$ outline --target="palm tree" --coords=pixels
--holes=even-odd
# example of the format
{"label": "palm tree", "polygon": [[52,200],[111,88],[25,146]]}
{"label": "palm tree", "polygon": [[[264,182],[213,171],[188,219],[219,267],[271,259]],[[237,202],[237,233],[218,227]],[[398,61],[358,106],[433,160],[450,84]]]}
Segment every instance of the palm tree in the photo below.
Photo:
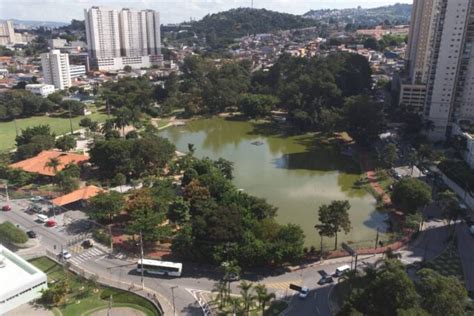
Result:
{"label": "palm tree", "polygon": [[219,300],[219,306],[221,309],[224,305],[226,300],[227,294],[227,286],[225,282],[219,282],[215,284],[214,291],[218,292],[217,297],[218,302]]}
{"label": "palm tree", "polygon": [[58,169],[58,168],[61,164],[58,158],[57,157],[53,157],[49,159],[49,160],[45,165],[46,168],[53,169],[55,175],[57,173]]}
{"label": "palm tree", "polygon": [[263,315],[265,310],[266,305],[271,302],[271,300],[275,299],[276,296],[275,293],[268,293],[268,291],[265,285],[259,284],[255,286],[255,290],[257,294],[257,299]]}
{"label": "palm tree", "polygon": [[244,281],[242,281],[238,287],[242,290],[240,292],[244,306],[244,314],[248,315],[249,313],[250,307],[252,304],[255,297],[251,292],[252,288],[253,287],[251,283]]}
{"label": "palm tree", "polygon": [[115,120],[114,121],[115,125],[117,128],[121,128],[122,130],[123,137],[125,137],[125,127],[129,125],[132,119],[132,112],[129,108],[125,107],[122,107],[117,111]]}
{"label": "palm tree", "polygon": [[105,134],[108,132],[112,131],[114,128],[115,124],[113,119],[108,119],[102,124],[101,131],[104,135]]}

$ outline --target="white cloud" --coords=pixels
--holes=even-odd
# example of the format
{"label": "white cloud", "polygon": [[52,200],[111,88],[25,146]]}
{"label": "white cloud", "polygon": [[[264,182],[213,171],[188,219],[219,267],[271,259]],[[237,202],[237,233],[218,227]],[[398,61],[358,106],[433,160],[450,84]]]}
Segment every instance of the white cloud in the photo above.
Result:
{"label": "white cloud", "polygon": [[[83,19],[83,9],[97,5],[111,6],[118,8],[126,7],[139,9],[144,8],[154,9],[160,11],[163,23],[178,22],[192,18],[198,19],[209,13],[213,13],[238,7],[249,7],[252,0],[127,0],[57,0],[0,0],[0,19],[6,19],[11,18],[47,21],[69,21],[73,19]],[[363,7],[374,7],[398,2],[411,3],[413,0],[254,0],[254,7],[267,9],[296,14],[302,14],[311,9],[326,8],[338,8],[355,7],[359,5]]]}

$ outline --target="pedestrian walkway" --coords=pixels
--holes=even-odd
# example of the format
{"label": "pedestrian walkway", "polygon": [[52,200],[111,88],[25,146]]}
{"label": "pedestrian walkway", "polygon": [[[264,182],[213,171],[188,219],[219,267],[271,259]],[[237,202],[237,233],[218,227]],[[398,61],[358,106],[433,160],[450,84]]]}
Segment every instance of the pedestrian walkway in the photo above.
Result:
{"label": "pedestrian walkway", "polygon": [[70,262],[76,264],[74,265],[79,265],[84,262],[103,256],[107,255],[107,253],[99,249],[94,247],[84,251],[84,252],[78,255],[73,254],[73,258],[69,259]]}
{"label": "pedestrian walkway", "polygon": [[293,280],[276,282],[272,282],[264,283],[265,286],[270,289],[279,290],[284,290],[288,289],[290,284],[299,285],[297,286],[302,286],[302,279],[295,279]]}

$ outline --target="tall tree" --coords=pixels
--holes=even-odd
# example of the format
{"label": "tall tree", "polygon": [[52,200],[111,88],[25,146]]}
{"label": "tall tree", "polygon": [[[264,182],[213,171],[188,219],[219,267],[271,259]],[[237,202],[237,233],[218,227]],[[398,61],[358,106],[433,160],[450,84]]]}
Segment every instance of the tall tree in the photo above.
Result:
{"label": "tall tree", "polygon": [[348,201],[333,201],[328,205],[321,205],[318,211],[319,218],[319,222],[324,226],[324,230],[320,230],[325,233],[327,237],[335,237],[335,245],[334,249],[337,249],[338,242],[338,233],[343,231],[347,234],[351,229],[351,224],[348,211],[351,207]]}
{"label": "tall tree", "polygon": [[265,309],[267,305],[267,304],[271,302],[271,300],[275,299],[275,293],[269,293],[265,285],[261,284],[257,284],[254,288],[256,293],[257,300],[261,309],[262,315],[264,315]]}
{"label": "tall tree", "polygon": [[125,201],[122,194],[114,191],[111,191],[107,193],[101,193],[94,197],[90,199],[89,210],[89,216],[96,219],[103,220],[112,221],[113,217],[120,213],[120,211],[125,207]]}
{"label": "tall tree", "polygon": [[431,200],[431,188],[427,184],[420,180],[413,178],[405,178],[395,183],[391,196],[392,202],[402,210],[406,213],[414,213],[421,208],[429,204]]}
{"label": "tall tree", "polygon": [[255,298],[255,296],[252,292],[253,284],[245,281],[242,281],[238,287],[240,288],[240,295],[241,295],[244,307],[244,311],[245,315],[249,315],[249,311],[251,306],[252,305]]}
{"label": "tall tree", "polygon": [[451,224],[451,221],[455,221],[461,214],[461,209],[459,203],[458,197],[456,193],[450,190],[446,190],[446,191],[439,193],[438,197],[440,205],[443,213],[443,217],[448,221],[448,224]]}
{"label": "tall tree", "polygon": [[361,145],[368,145],[373,143],[373,142],[383,130],[384,124],[384,117],[382,107],[370,100],[368,96],[360,95],[347,98],[344,107],[344,120],[347,131],[356,142]]}
{"label": "tall tree", "polygon": [[421,299],[421,306],[431,314],[435,316],[456,315],[465,315],[466,313],[467,291],[461,282],[453,276],[444,276],[433,270],[428,269],[424,269],[418,272],[419,279],[416,283],[417,289]]}
{"label": "tall tree", "polygon": [[391,143],[390,143],[385,146],[384,146],[382,154],[383,154],[383,160],[389,168],[393,167],[393,166],[395,162],[398,158],[397,152],[397,148],[395,144]]}

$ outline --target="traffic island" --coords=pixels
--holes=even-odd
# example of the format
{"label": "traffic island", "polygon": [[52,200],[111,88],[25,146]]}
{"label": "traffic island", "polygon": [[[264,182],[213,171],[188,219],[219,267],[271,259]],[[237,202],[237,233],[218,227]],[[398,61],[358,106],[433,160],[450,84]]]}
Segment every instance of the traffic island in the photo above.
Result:
{"label": "traffic island", "polygon": [[100,315],[100,311],[113,307],[127,308],[128,311],[135,311],[131,315],[144,315],[148,316],[160,315],[160,313],[153,304],[143,297],[127,291],[104,286],[98,283],[96,278],[86,279],[69,271],[59,264],[52,260],[46,257],[42,257],[29,260],[32,264],[47,274],[50,294],[43,294],[43,297],[36,302],[51,310],[57,314],[61,314],[65,316],[88,315]]}

